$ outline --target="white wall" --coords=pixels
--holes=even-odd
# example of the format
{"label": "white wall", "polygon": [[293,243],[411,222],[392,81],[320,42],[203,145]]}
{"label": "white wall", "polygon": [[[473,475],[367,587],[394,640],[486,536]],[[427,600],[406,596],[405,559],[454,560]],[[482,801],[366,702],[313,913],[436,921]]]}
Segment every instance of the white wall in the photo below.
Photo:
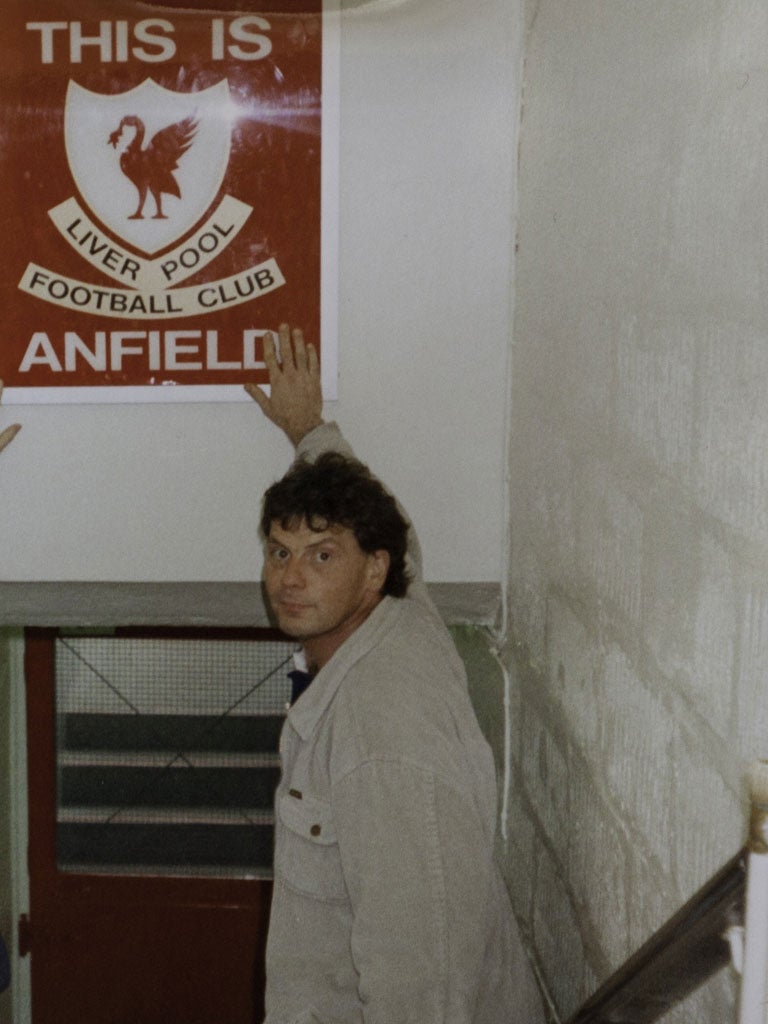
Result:
{"label": "white wall", "polygon": [[[768,154],[768,9],[762,0],[725,4],[715,0],[582,0],[543,0],[531,7],[521,137],[520,214],[513,377],[510,603],[513,626],[507,660],[522,690],[513,717],[514,764],[509,863],[536,864],[533,874],[509,873],[557,1006],[566,1016],[734,853],[746,836],[745,771],[753,757],[768,757],[768,377],[766,158]],[[736,1019],[732,974],[727,971],[663,1020],[671,1024],[725,1024]]]}
{"label": "white wall", "polygon": [[[406,0],[400,3],[374,1],[346,11],[342,16],[340,350],[339,401],[330,408],[357,448],[406,503],[421,534],[429,580],[469,581],[500,580],[503,527],[503,457],[514,163],[513,141],[520,45],[515,5],[501,0]],[[250,405],[6,407],[1,421],[22,420],[25,430],[2,457],[0,577],[5,580],[250,580],[261,571],[255,523],[261,491],[286,468],[290,448]]]}

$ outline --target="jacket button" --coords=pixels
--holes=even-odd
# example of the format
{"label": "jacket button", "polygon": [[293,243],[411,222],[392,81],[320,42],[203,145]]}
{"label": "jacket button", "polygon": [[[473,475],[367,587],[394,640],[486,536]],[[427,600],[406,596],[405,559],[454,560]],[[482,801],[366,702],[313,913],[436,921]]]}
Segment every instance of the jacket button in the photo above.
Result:
{"label": "jacket button", "polygon": [[321,835],[321,825],[317,824],[313,824],[310,829],[310,834],[315,837]]}

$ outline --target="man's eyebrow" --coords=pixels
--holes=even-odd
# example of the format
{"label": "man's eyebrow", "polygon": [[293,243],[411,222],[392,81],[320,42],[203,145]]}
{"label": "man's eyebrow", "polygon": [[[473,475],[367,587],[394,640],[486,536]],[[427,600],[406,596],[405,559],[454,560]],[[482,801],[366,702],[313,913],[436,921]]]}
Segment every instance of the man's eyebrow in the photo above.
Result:
{"label": "man's eyebrow", "polygon": [[[340,546],[338,539],[330,532],[318,536],[316,540],[310,541],[305,548],[313,548],[325,545]],[[282,547],[288,547],[288,542],[274,537],[269,534],[266,539],[267,544]]]}
{"label": "man's eyebrow", "polygon": [[306,547],[311,548],[330,544],[334,546],[339,546],[339,541],[333,536],[335,535],[329,533],[319,537],[316,541],[310,542]]}

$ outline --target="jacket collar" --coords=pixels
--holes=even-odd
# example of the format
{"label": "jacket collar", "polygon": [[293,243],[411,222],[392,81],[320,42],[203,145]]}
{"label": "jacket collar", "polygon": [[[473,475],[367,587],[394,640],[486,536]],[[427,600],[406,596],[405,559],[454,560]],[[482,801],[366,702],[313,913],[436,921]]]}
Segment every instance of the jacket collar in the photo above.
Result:
{"label": "jacket collar", "polygon": [[354,664],[373,648],[396,620],[400,613],[400,607],[407,598],[402,599],[385,596],[356,631],[344,642],[318,673],[309,687],[288,711],[287,719],[303,740],[307,740],[315,729],[334,698],[342,682]]}

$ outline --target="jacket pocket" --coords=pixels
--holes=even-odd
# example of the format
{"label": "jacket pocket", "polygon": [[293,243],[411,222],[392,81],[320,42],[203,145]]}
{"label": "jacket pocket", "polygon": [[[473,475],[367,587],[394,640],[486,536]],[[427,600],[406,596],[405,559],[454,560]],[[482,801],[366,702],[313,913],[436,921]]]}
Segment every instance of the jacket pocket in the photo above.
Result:
{"label": "jacket pocket", "polygon": [[339,849],[330,804],[305,794],[300,797],[286,792],[279,799],[277,808],[279,820],[275,866],[276,874],[292,889],[314,898],[330,902],[347,902],[347,894],[344,882]]}

